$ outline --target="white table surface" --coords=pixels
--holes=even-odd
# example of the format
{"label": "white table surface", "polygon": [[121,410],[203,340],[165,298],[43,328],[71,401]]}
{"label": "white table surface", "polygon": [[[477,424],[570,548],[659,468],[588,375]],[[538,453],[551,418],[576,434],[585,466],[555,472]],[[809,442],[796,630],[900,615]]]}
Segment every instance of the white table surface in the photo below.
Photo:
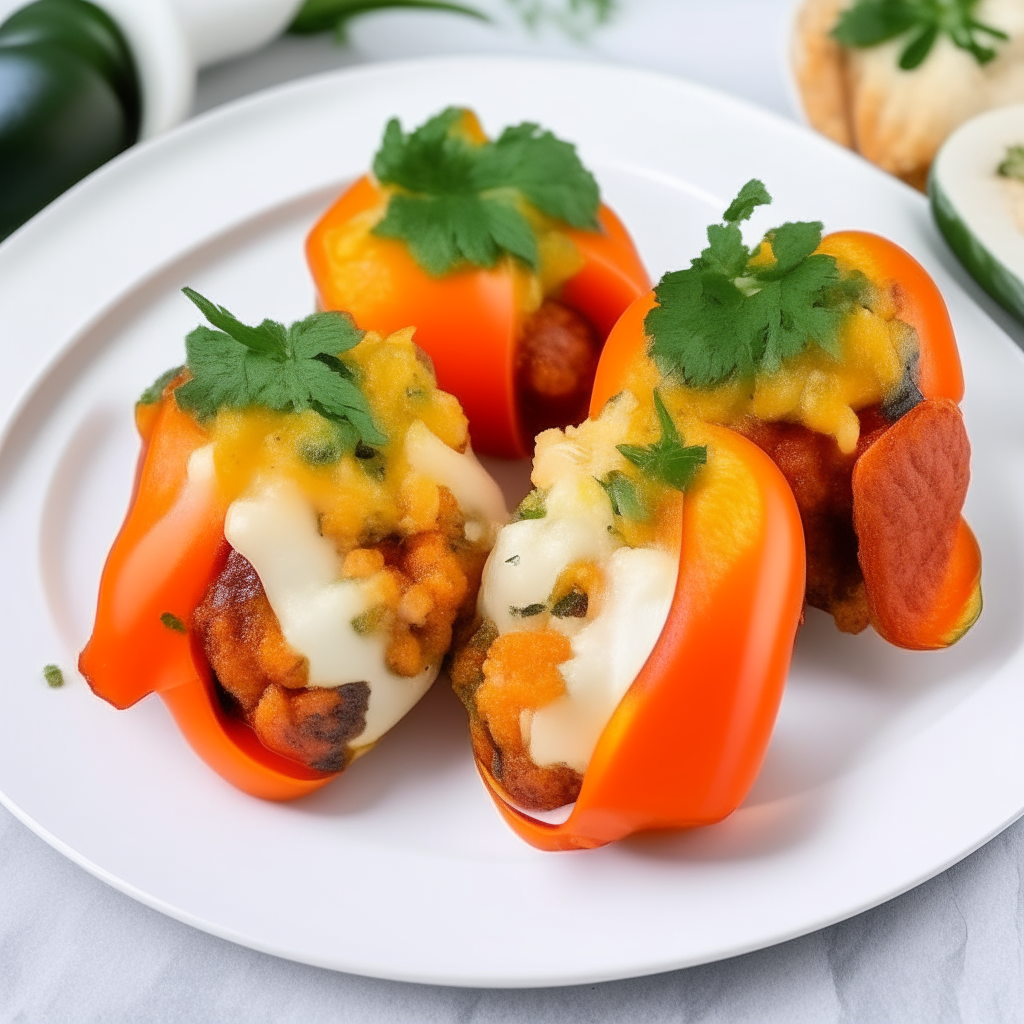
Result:
{"label": "white table surface", "polygon": [[[138,904],[66,861],[0,807],[0,1023],[225,1022],[305,1024],[339,1021],[436,1022],[683,1022],[781,1024],[897,1021],[911,1024],[1024,1020],[1024,822],[1019,822],[967,859],[920,887],[867,913],[801,939],[731,960],[648,978],[582,987],[528,991],[448,989],[364,979],[290,963],[210,937]],[[369,16],[352,25],[349,47],[338,47],[328,38],[283,38],[260,52],[208,70],[200,77],[197,112],[293,77],[368,61],[425,54],[476,51],[532,52],[603,58],[677,73],[743,96],[782,113],[793,114],[781,61],[788,0],[620,0],[620,16],[581,46],[548,29],[533,36],[515,26],[502,0],[482,0],[501,24],[484,27],[452,16],[398,12]],[[1024,335],[968,281],[970,293],[1023,345]],[[0,0],[0,18],[16,3]]]}

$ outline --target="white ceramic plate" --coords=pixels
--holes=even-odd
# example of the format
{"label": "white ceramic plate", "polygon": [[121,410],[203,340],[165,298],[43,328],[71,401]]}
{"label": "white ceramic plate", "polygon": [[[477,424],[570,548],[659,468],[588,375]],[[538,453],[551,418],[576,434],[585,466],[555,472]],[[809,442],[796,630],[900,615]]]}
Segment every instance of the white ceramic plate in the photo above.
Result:
{"label": "white ceramic plate", "polygon": [[[806,932],[877,903],[943,869],[1001,829],[1024,809],[1024,647],[1024,358],[942,270],[924,199],[859,160],[788,122],[683,81],[605,66],[488,58],[383,65],[300,82],[219,111],[125,155],[66,195],[0,248],[0,293],[5,371],[0,377],[0,563],[3,567],[0,796],[24,822],[89,871],[155,908],[233,941],[308,963],[388,978],[466,985],[546,985],[625,977],[721,958]],[[177,362],[197,313],[176,291],[189,282],[246,319],[300,317],[314,300],[302,253],[303,235],[343,182],[363,171],[391,114],[412,125],[449,103],[473,104],[490,130],[530,118],[573,140],[634,233],[653,275],[687,262],[740,184],[756,174],[777,198],[751,230],[794,217],[883,232],[909,248],[936,276],[949,301],[964,355],[975,460],[968,512],[986,555],[985,614],[966,639],[948,652],[923,654],[895,651],[870,634],[845,638],[817,612],[807,618],[768,762],[746,804],[725,823],[702,831],[634,839],[597,852],[551,855],[527,848],[503,826],[475,775],[458,701],[441,685],[371,754],[323,792],[290,805],[265,804],[232,791],[193,756],[154,697],[118,713],[93,696],[71,669],[88,632],[99,571],[128,499],[136,449],[131,402],[159,371]],[[49,691],[40,674],[48,661],[63,665],[69,685]]]}

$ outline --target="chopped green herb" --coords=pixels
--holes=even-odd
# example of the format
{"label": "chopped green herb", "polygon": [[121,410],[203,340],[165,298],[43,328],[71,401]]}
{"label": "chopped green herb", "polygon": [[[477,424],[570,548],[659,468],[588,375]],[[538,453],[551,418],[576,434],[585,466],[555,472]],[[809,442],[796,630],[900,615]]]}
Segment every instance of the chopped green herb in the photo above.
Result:
{"label": "chopped green herb", "polygon": [[620,453],[647,476],[662,482],[679,491],[686,491],[699,468],[707,462],[707,446],[685,446],[657,390],[653,394],[661,429],[661,438],[657,443],[647,446],[640,446],[621,444],[616,446]]}
{"label": "chopped green herb", "polygon": [[505,560],[505,564],[518,565],[520,561],[520,555],[516,554]]}
{"label": "chopped green herb", "polygon": [[216,330],[200,325],[186,337],[187,364],[193,378],[174,391],[179,407],[196,414],[201,420],[211,417],[221,408],[246,408],[258,406],[282,412],[312,409],[333,422],[350,450],[359,439],[371,444],[383,444],[386,439],[374,425],[368,404],[351,369],[336,356],[356,345],[363,336],[346,313],[320,312],[288,326],[267,319],[255,327],[242,324],[228,310],[217,306],[190,288],[182,289],[186,296],[201,310]]}
{"label": "chopped green herb", "polygon": [[538,519],[546,517],[545,493],[535,488],[520,503],[512,517],[512,522],[517,522],[526,519]]}
{"label": "chopped green herb", "polygon": [[386,613],[385,606],[377,605],[359,614],[350,621],[350,625],[355,633],[361,636],[369,635],[377,631],[383,623]]}
{"label": "chopped green herb", "polygon": [[187,633],[187,628],[180,618],[170,612],[163,612],[160,617],[161,624],[166,628],[179,633]]}
{"label": "chopped green herb", "polygon": [[813,344],[838,357],[841,325],[864,289],[864,280],[858,276],[842,278],[833,256],[814,252],[821,240],[822,225],[818,222],[789,222],[768,232],[765,237],[774,258],[766,263],[744,244],[739,224],[757,207],[772,202],[761,181],[749,181],[726,211],[722,223],[707,227],[708,247],[684,270],[664,274],[655,291],[657,304],[645,317],[645,331],[651,339],[650,353],[663,374],[672,374],[693,388],[711,388],[735,376],[751,380],[760,371],[771,372]]}
{"label": "chopped green herb", "polygon": [[996,57],[996,50],[986,43],[1008,40],[1008,35],[1001,30],[978,21],[974,15],[980,0],[858,0],[841,14],[831,34],[842,45],[853,48],[868,48],[913,32],[913,36],[901,52],[899,67],[909,72],[922,64],[941,35],[947,35],[956,46],[970,53],[981,66]]}
{"label": "chopped green herb", "polygon": [[303,438],[297,444],[297,451],[302,460],[309,466],[316,467],[335,464],[340,458],[343,452],[336,439],[328,437],[317,437],[313,438]]}
{"label": "chopped green herb", "polygon": [[540,614],[545,611],[546,607],[543,603],[534,603],[523,607],[509,606],[509,614],[516,617],[532,617]]}
{"label": "chopped green herb", "polygon": [[608,496],[614,515],[637,521],[647,518],[647,512],[641,500],[636,487],[625,474],[617,470],[613,470],[603,479],[598,480]]}
{"label": "chopped green herb", "polygon": [[161,400],[165,387],[185,369],[184,365],[169,369],[159,376],[142,394],[137,403],[143,405],[153,404]]}
{"label": "chopped green herb", "polygon": [[389,122],[372,168],[380,183],[402,189],[390,197],[385,215],[373,230],[377,235],[405,240],[416,261],[429,273],[440,277],[462,262],[490,268],[504,252],[537,269],[538,254],[536,233],[521,208],[524,204],[577,228],[596,230],[600,200],[597,182],[581,163],[573,146],[530,122],[507,128],[496,141],[479,144],[467,138],[462,128],[467,111],[451,106],[407,135],[396,118]]}
{"label": "chopped green herb", "polygon": [[589,603],[588,593],[575,586],[571,590],[556,602],[552,607],[551,614],[558,618],[584,618],[587,614]]}
{"label": "chopped green herb", "polygon": [[42,673],[47,685],[51,688],[61,688],[64,684],[64,679],[62,671],[56,664],[48,664],[43,667]]}
{"label": "chopped green herb", "polygon": [[997,170],[999,175],[1020,181],[1024,181],[1024,145],[1008,146],[1005,159],[999,165]]}

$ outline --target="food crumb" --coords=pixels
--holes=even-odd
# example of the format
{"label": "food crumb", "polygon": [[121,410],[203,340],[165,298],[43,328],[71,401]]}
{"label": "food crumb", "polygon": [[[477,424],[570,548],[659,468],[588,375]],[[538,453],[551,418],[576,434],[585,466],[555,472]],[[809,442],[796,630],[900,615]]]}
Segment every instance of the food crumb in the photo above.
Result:
{"label": "food crumb", "polygon": [[48,686],[52,688],[58,688],[63,686],[64,680],[62,671],[56,664],[48,664],[43,667],[42,673]]}
{"label": "food crumb", "polygon": [[181,619],[168,611],[160,615],[160,622],[167,628],[176,632],[183,633],[187,631],[185,626]]}

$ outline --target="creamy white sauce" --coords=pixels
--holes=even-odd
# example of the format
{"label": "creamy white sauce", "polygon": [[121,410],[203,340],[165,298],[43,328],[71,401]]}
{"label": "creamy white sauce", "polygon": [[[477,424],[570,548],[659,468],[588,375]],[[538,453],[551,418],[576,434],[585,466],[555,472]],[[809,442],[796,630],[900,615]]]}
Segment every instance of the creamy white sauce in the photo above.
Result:
{"label": "creamy white sauce", "polygon": [[415,705],[435,679],[439,666],[430,666],[416,677],[406,678],[391,673],[385,664],[386,636],[379,633],[360,635],[351,627],[351,620],[371,607],[375,601],[365,581],[340,579],[340,561],[333,544],[319,534],[314,510],[295,484],[287,480],[274,480],[255,487],[251,494],[231,504],[225,522],[225,536],[231,546],[254,566],[287,642],[309,661],[309,686],[333,688],[351,682],[365,681],[370,689],[365,729],[350,742],[356,747],[373,743]]}
{"label": "creamy white sauce", "polygon": [[612,554],[605,565],[606,589],[600,614],[571,638],[573,657],[559,667],[566,684],[566,694],[534,713],[529,724],[528,747],[532,761],[540,766],[564,763],[581,773],[585,771],[601,733],[653,649],[665,625],[675,589],[679,560],[662,549],[621,547]]}

